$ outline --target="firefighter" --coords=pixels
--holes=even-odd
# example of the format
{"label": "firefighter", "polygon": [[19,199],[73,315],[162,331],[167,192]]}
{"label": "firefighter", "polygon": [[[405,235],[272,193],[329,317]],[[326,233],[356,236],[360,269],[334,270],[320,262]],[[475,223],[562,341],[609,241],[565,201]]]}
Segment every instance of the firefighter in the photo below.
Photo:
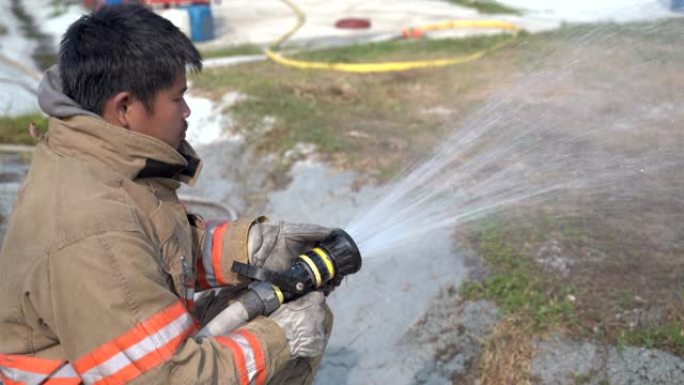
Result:
{"label": "firefighter", "polygon": [[284,305],[270,317],[259,317],[225,335],[199,338],[194,333],[226,305],[231,295],[206,296],[195,304],[196,293],[219,288],[229,294],[241,291],[250,281],[230,271],[233,260],[282,271],[292,264],[292,258],[328,235],[330,230],[319,226],[269,222],[266,218],[204,222],[200,217],[186,213],[175,192],[183,182],[193,186],[203,165],[185,138],[190,111],[183,96],[187,88],[186,70],[201,70],[201,57],[190,41],[168,21],[140,5],[117,5],[102,9],[71,24],[61,41],[58,64],[46,72],[39,89],[39,105],[51,117],[48,130],[35,149],[30,170],[17,196],[0,257],[0,381],[9,384],[126,384],[278,384],[311,383],[331,330],[332,319],[322,294],[315,292]]}

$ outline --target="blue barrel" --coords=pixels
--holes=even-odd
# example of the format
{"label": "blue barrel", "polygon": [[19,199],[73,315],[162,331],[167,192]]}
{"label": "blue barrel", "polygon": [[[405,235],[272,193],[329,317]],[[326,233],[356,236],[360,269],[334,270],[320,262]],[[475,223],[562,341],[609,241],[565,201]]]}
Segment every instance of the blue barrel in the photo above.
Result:
{"label": "blue barrel", "polygon": [[199,42],[210,40],[214,38],[214,26],[212,13],[209,4],[194,4],[186,7],[190,17],[191,39],[192,41]]}

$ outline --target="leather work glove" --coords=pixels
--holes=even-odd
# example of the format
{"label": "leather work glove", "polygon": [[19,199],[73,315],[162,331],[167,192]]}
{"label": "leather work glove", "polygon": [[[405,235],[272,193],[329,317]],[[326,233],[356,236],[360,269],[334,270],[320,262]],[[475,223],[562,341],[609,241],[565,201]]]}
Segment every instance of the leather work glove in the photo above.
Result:
{"label": "leather work glove", "polygon": [[248,248],[249,263],[256,266],[279,272],[287,270],[293,263],[296,257],[313,248],[315,244],[324,239],[331,233],[331,229],[312,224],[298,224],[282,222],[270,223],[267,217],[259,217],[250,228],[248,236]]}
{"label": "leather work glove", "polygon": [[268,317],[278,324],[283,330],[288,341],[290,354],[295,357],[314,357],[322,355],[327,343],[327,332],[325,322],[324,295],[318,291],[313,291],[293,301],[284,304]]}

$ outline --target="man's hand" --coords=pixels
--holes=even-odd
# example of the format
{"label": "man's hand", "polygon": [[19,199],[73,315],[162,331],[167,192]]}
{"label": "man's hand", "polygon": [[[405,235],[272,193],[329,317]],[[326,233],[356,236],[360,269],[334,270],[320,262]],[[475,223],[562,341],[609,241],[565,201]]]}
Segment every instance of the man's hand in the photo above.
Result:
{"label": "man's hand", "polygon": [[310,224],[297,224],[282,222],[270,223],[266,217],[260,217],[250,228],[248,236],[248,248],[249,264],[280,272],[287,270],[293,263],[296,257],[313,248],[316,243],[326,238],[332,230],[321,226]]}
{"label": "man's hand", "polygon": [[326,346],[328,331],[325,324],[324,295],[319,292],[311,292],[294,301],[286,303],[268,317],[282,328],[288,341],[290,354],[295,357],[314,357],[322,355]]}

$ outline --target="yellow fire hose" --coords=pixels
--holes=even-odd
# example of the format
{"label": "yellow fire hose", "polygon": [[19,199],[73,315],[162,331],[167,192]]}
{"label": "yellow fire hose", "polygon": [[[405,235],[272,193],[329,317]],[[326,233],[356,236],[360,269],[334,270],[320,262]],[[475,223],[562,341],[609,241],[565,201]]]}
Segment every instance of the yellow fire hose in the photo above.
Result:
{"label": "yellow fire hose", "polygon": [[439,67],[464,63],[476,60],[482,57],[486,54],[509,44],[516,39],[520,29],[517,25],[509,22],[493,20],[462,20],[443,22],[403,30],[403,36],[420,37],[425,32],[450,29],[491,29],[511,32],[512,36],[490,47],[471,54],[443,59],[410,61],[371,63],[338,63],[307,61],[288,58],[277,52],[281,45],[302,27],[305,21],[305,16],[302,10],[289,0],[280,0],[292,9],[297,16],[298,21],[296,26],[278,39],[265,52],[266,56],[274,62],[289,67],[303,69],[313,69],[360,73],[369,73],[402,71],[421,68]]}

